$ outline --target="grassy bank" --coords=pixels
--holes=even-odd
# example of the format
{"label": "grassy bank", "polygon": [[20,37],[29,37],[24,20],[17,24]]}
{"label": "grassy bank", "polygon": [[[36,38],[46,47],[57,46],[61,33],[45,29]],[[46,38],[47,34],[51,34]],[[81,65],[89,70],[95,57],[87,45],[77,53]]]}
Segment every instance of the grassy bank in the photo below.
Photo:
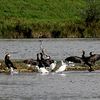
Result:
{"label": "grassy bank", "polygon": [[100,14],[98,9],[100,8],[100,1],[98,0],[96,0],[90,4],[90,2],[86,2],[89,0],[84,1],[86,0],[15,0],[17,1],[11,0],[0,0],[0,38],[49,38],[47,37],[52,38],[66,37],[64,38],[71,37],[77,37],[81,38],[88,37],[100,37],[100,21],[99,17]]}

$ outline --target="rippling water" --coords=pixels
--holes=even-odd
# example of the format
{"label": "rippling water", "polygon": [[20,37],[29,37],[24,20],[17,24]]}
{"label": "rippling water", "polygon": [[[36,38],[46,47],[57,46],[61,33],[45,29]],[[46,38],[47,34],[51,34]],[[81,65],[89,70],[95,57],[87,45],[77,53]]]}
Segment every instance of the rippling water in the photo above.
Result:
{"label": "rippling water", "polygon": [[98,39],[99,40],[93,39],[95,40],[91,39],[73,39],[75,40],[71,39],[45,39],[41,40],[37,39],[32,39],[30,40],[0,40],[0,59],[3,59],[6,52],[10,52],[12,55],[12,60],[13,58],[16,59],[21,59],[32,58],[36,58],[36,53],[40,52],[40,48],[41,42],[42,40],[42,47],[46,49],[48,54],[54,59],[59,59],[57,60],[64,59],[69,56],[74,55],[79,56],[81,55],[81,51],[82,49],[86,50],[87,55],[90,51],[94,51],[96,53],[100,53],[100,40]]}
{"label": "rippling water", "polygon": [[[38,73],[19,73],[18,75],[14,75],[0,74],[0,100],[100,100],[100,73],[99,71],[91,72],[91,73],[87,71],[66,71],[65,73],[59,74],[51,73],[47,75],[43,75]],[[44,39],[46,40],[41,40],[42,42],[42,46],[47,49],[47,52],[52,58],[57,59],[64,59],[68,56],[75,55],[79,56],[81,55],[81,51],[82,49],[86,50],[87,56],[90,51],[95,51],[95,53],[100,53],[100,40],[94,40],[82,39],[84,40],[77,39],[73,40],[67,39],[55,39],[57,40],[51,39]],[[5,52],[10,52],[12,56],[11,55],[12,59],[21,59],[32,58],[36,58],[36,52],[37,54],[40,50],[41,41],[37,39],[35,40],[0,40],[0,59],[2,59],[4,58]]]}
{"label": "rippling water", "polygon": [[82,72],[76,71],[78,72],[66,72],[62,74],[57,74],[51,73],[47,75],[43,75],[38,73],[24,73],[17,75],[12,75],[14,76],[8,75],[0,74],[0,100],[100,100],[100,72],[94,72],[88,73],[90,72],[86,72],[80,71]]}

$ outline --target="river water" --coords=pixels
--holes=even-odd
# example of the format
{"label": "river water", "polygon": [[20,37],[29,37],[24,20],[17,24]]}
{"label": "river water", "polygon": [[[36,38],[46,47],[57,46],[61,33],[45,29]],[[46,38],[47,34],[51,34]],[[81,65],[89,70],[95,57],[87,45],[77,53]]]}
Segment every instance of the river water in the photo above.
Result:
{"label": "river water", "polygon": [[[0,100],[100,100],[100,71],[89,72],[87,71],[67,71],[60,74],[54,73],[50,73],[47,75],[45,75],[37,73],[20,73],[16,75],[10,75],[2,73],[0,75]],[[38,39],[34,40],[0,40],[0,49],[1,53],[0,54],[0,59],[3,59],[5,54],[5,52],[10,52],[12,56],[11,55],[12,59],[19,59],[32,58],[36,58],[36,52],[37,54],[40,50],[41,41],[42,41],[42,46],[47,49],[47,53],[53,58],[58,60],[66,58],[67,56],[74,55],[80,56],[81,55],[81,51],[82,49],[86,50],[87,56],[90,51],[94,51],[96,53],[100,53],[100,42],[99,40],[95,40],[83,39],[82,40],[78,39],[73,40],[69,39],[70,40],[64,39],[59,39],[53,40],[55,39],[49,40],[50,39],[40,40],[36,40]]]}
{"label": "river water", "polygon": [[87,56],[90,51],[94,51],[96,53],[100,53],[100,39],[96,40],[98,39],[73,39],[75,40],[71,39],[39,39],[41,40],[37,39],[26,40],[26,39],[23,40],[19,39],[21,40],[16,40],[12,39],[12,40],[7,39],[5,40],[0,40],[0,59],[3,59],[5,55],[6,52],[10,52],[11,54],[11,58],[14,59],[24,59],[31,58],[35,59],[36,58],[36,54],[40,52],[40,48],[42,43],[42,47],[46,49],[46,53],[52,57],[53,59],[62,60],[69,56],[81,56],[82,52],[83,49],[84,51],[85,49]]}
{"label": "river water", "polygon": [[43,75],[38,73],[21,73],[17,75],[9,75],[1,74],[0,77],[0,100],[100,100],[100,72],[91,72],[91,73],[87,71],[77,71],[73,72],[69,71],[69,72],[67,71],[61,74],[59,74],[51,73],[47,75]]}

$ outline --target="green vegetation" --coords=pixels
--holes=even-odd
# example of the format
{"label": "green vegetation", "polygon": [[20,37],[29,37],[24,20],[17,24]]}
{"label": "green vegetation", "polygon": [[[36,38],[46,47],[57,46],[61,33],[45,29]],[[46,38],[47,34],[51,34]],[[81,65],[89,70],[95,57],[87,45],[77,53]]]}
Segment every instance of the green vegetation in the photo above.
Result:
{"label": "green vegetation", "polygon": [[66,37],[64,38],[71,37],[77,37],[81,38],[88,37],[100,37],[100,0],[15,0],[0,0],[0,38],[50,38],[54,37],[52,38]]}

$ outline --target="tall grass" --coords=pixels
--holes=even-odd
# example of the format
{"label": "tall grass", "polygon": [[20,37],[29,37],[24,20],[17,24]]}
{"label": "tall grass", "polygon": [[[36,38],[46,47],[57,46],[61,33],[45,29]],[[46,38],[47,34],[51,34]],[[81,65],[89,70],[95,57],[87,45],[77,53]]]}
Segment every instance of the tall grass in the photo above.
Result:
{"label": "tall grass", "polygon": [[[53,38],[64,37],[100,37],[99,32],[100,34],[100,20],[97,22],[93,22],[91,27],[86,27],[86,24],[84,19],[84,15],[81,14],[82,11],[82,13],[86,12],[87,4],[88,3],[84,0],[15,0],[0,0],[0,38],[48,38],[55,37]],[[94,0],[97,1],[97,4],[100,4],[100,1],[98,0]],[[95,30],[93,30],[93,28],[95,25]],[[87,16],[86,13],[85,16]],[[95,32],[95,36],[94,34]]]}

